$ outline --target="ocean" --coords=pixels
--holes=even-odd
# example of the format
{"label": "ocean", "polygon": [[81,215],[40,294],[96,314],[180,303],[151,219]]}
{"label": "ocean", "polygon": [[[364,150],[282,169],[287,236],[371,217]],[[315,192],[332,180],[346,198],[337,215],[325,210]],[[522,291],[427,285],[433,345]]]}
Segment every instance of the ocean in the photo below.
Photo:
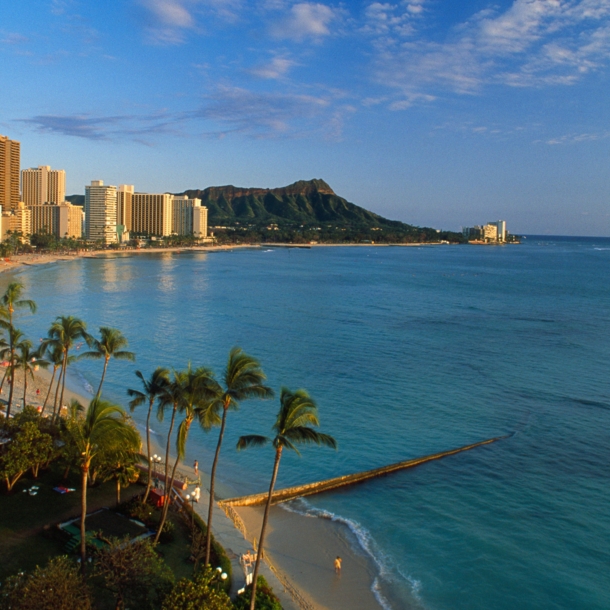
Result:
{"label": "ocean", "polygon": [[[92,332],[104,324],[122,329],[138,359],[135,364],[111,360],[104,395],[126,406],[126,388],[137,388],[136,368],[148,375],[156,366],[207,365],[221,374],[230,348],[237,345],[259,359],[276,393],[282,387],[307,389],[318,403],[322,430],[337,438],[339,451],[305,446],[301,457],[285,452],[277,486],[315,481],[455,448],[499,435],[511,435],[497,443],[293,504],[291,509],[336,519],[348,525],[379,566],[376,594],[385,608],[460,609],[608,609],[610,600],[610,239],[529,237],[521,245],[501,246],[263,248],[233,252],[125,255],[33,267],[18,273],[28,296],[38,303],[37,315],[21,314],[17,324],[37,343],[57,314],[83,317]],[[270,434],[278,404],[276,400],[247,402],[230,415],[218,476],[237,495],[266,490],[272,466],[272,450],[235,451],[236,438],[245,433]],[[218,434],[192,430],[186,460],[208,470]],[[82,360],[73,367],[71,382],[78,389],[97,387],[102,363]],[[165,424],[154,422],[153,430],[161,436]],[[146,413],[136,411],[135,416],[142,423]]]}

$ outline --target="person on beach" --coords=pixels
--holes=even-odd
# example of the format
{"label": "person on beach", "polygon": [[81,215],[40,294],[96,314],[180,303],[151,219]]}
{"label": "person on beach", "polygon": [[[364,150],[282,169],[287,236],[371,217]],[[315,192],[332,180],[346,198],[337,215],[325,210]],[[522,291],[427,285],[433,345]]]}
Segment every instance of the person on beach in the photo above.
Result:
{"label": "person on beach", "polygon": [[198,462],[196,459],[193,466],[195,475],[198,476]]}
{"label": "person on beach", "polygon": [[193,495],[194,501],[198,503],[200,498],[200,492],[201,494],[200,487],[198,486],[196,486],[193,492]]}
{"label": "person on beach", "polygon": [[334,562],[334,565],[335,573],[339,575],[341,574],[342,563],[342,559],[338,556],[337,556]]}

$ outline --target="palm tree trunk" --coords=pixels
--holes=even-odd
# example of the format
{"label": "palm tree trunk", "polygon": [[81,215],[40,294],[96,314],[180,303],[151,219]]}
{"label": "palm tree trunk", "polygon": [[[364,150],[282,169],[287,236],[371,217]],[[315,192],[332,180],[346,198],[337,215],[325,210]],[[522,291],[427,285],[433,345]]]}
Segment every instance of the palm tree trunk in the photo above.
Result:
{"label": "palm tree trunk", "polygon": [[63,404],[64,393],[65,387],[67,369],[68,355],[68,350],[67,348],[64,357],[63,378],[62,385],[60,401],[59,408],[59,414],[61,414],[61,408]]}
{"label": "palm tree trunk", "polygon": [[118,507],[120,504],[121,484],[120,479],[118,476],[116,479],[116,503]]}
{"label": "palm tree trunk", "polygon": [[47,403],[51,392],[52,386],[54,382],[56,372],[58,367],[54,365],[52,376],[49,386],[47,394],[45,398],[41,412],[41,416],[42,416],[46,408]]}
{"label": "palm tree trunk", "polygon": [[102,386],[103,384],[106,372],[109,359],[105,357],[105,359],[102,376],[96,396],[98,399],[101,395]]}
{"label": "palm tree trunk", "polygon": [[154,540],[154,544],[158,543],[164,525],[166,520],[169,508],[171,496],[171,492],[175,478],[176,469],[180,459],[177,457],[174,464],[171,477],[170,483],[169,494],[167,491],[167,480],[166,483],[166,491],[165,495],[163,508],[162,515],[156,535]]}
{"label": "palm tree trunk", "polygon": [[15,357],[11,356],[10,373],[10,386],[6,418],[8,419],[10,416],[14,390],[14,375],[15,373],[14,358]]}
{"label": "palm tree trunk", "polygon": [[273,473],[269,489],[269,493],[262,523],[261,530],[257,552],[257,556],[253,573],[252,590],[250,605],[250,610],[255,610],[256,592],[258,574],[263,551],[264,539],[268,518],[269,511],[271,506],[272,496],[279,468],[282,450],[282,445],[276,449],[276,455],[274,465]]}
{"label": "palm tree trunk", "polygon": [[81,467],[81,507],[80,530],[81,539],[80,543],[81,565],[81,571],[84,576],[85,573],[86,551],[86,529],[85,525],[86,521],[87,503],[87,484],[89,464],[86,461]]}
{"label": "palm tree trunk", "polygon": [[7,376],[9,370],[8,366],[5,371],[1,382],[0,383],[0,392],[2,392],[3,386]]}
{"label": "palm tree trunk", "polygon": [[146,434],[147,448],[148,470],[148,476],[147,485],[145,493],[143,500],[143,504],[146,503],[149,495],[152,483],[151,476],[152,478],[152,468],[150,450],[150,419],[154,402],[154,399],[149,401],[149,408],[146,421]]}
{"label": "palm tree trunk", "polygon": [[[171,434],[173,430],[177,408],[177,404],[175,404],[173,408],[172,416],[168,433],[166,449],[165,467],[164,494],[164,501],[160,525],[154,540],[155,544],[158,543],[162,527],[166,517],[170,499],[171,487],[168,487],[169,463],[169,456],[171,440]],[[174,465],[174,471],[175,473],[176,462]],[[173,479],[172,484],[173,486]]]}
{"label": "palm tree trunk", "polygon": [[26,405],[27,387],[27,371],[28,370],[24,369],[24,386],[23,405],[24,410]]}
{"label": "palm tree trunk", "polygon": [[166,450],[165,463],[165,478],[164,483],[165,495],[167,495],[168,491],[169,460],[170,447],[171,443],[171,434],[173,430],[177,408],[176,403],[173,408],[172,416],[171,420],[167,438]]}
{"label": "palm tree trunk", "polygon": [[209,503],[206,537],[206,544],[205,561],[204,565],[208,565],[210,561],[211,539],[212,536],[211,529],[213,513],[214,499],[214,491],[216,470],[224,434],[228,409],[226,406],[223,410],[223,415],[217,446],[210,476]]}
{"label": "palm tree trunk", "polygon": [[58,416],[58,410],[57,412],[58,404],[58,397],[59,391],[61,384],[61,380],[63,373],[63,362],[60,369],[60,374],[58,379],[57,381],[55,394],[54,399],[53,416],[52,420],[55,421]]}

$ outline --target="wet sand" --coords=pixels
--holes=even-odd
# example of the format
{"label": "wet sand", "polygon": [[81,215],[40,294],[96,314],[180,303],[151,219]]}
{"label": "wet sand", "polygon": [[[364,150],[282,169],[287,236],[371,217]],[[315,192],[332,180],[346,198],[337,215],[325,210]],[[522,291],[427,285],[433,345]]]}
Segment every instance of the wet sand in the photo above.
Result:
{"label": "wet sand", "polygon": [[[303,594],[312,607],[321,610],[342,610],[346,609],[377,610],[381,607],[371,590],[377,574],[376,567],[371,558],[359,549],[355,537],[345,525],[325,519],[309,517],[291,512],[275,505],[270,513],[266,538],[265,550],[270,563],[290,580]],[[264,509],[260,507],[254,508],[240,507],[235,509],[245,523],[249,539],[258,538]],[[334,560],[338,555],[342,558],[342,571],[338,576],[334,570]]]}

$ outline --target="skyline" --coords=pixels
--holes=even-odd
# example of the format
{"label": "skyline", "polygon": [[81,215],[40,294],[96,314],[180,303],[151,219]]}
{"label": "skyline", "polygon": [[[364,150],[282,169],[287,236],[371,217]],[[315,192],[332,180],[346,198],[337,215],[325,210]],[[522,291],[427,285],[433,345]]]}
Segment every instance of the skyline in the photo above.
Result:
{"label": "skyline", "polygon": [[490,2],[479,0],[464,6],[442,1],[340,3],[227,0],[137,0],[99,4],[72,0],[41,1],[0,8],[0,51],[2,62],[0,133],[21,142],[21,168],[47,165],[66,170],[66,193],[82,194],[89,181],[102,179],[107,184],[133,184],[141,192],[175,192],[210,186],[281,187],[300,179],[322,178],[343,198],[386,217],[417,225],[453,230],[498,218],[506,219],[513,233],[610,236],[609,117],[608,52],[610,48],[610,0]]}

